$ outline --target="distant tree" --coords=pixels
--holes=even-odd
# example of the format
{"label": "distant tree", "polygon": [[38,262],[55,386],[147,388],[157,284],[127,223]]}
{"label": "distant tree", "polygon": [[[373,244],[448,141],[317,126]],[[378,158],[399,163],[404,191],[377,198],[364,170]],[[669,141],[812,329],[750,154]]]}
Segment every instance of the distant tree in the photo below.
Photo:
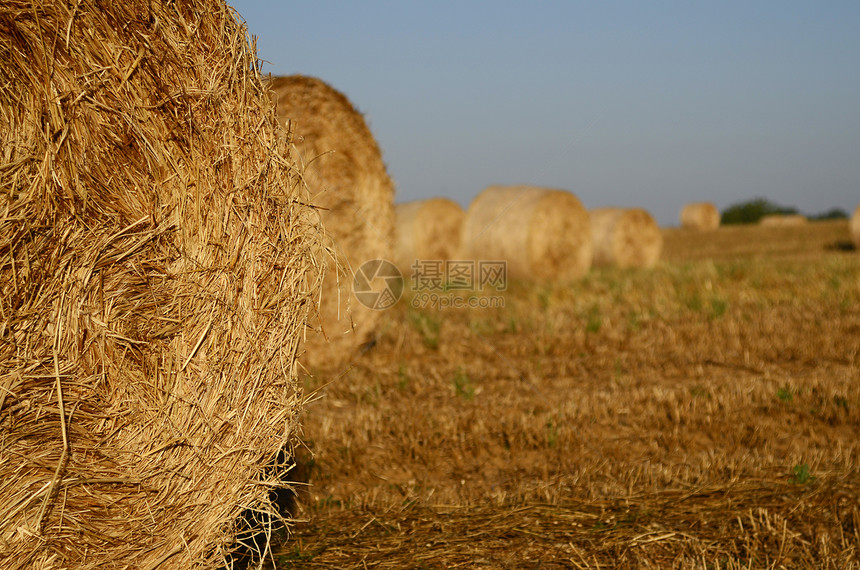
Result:
{"label": "distant tree", "polygon": [[828,211],[817,214],[809,217],[810,220],[826,220],[845,219],[849,218],[848,213],[844,210],[839,208],[835,208]]}
{"label": "distant tree", "polygon": [[763,217],[767,215],[778,214],[798,214],[797,208],[780,206],[763,198],[756,198],[748,201],[734,204],[725,209],[722,213],[721,218],[721,224],[725,225],[734,224],[745,224],[756,223]]}

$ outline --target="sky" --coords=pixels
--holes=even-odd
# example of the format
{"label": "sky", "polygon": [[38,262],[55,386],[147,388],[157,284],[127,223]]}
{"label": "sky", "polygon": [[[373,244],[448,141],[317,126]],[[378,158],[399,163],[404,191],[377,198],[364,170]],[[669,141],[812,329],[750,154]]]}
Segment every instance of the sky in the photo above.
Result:
{"label": "sky", "polygon": [[346,95],[366,117],[397,188],[397,202],[443,196],[467,206],[480,191],[492,184],[526,184],[570,190],[588,209],[609,206],[646,208],[662,226],[676,226],[683,204],[710,200],[720,209],[758,197],[814,215],[838,207],[851,214],[860,202],[860,6],[856,0],[708,1],[459,1],[412,2],[367,0],[359,2],[320,0],[297,3],[243,0],[228,1],[246,22],[266,74],[285,75],[297,73],[319,77]]}

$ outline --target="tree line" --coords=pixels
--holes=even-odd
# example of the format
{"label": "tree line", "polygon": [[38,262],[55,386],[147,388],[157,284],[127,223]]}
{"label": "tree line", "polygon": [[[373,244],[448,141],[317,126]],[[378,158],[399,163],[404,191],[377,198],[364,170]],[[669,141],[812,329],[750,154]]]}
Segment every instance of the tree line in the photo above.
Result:
{"label": "tree line", "polygon": [[[786,215],[799,213],[796,208],[779,205],[764,198],[754,198],[754,199],[730,205],[721,213],[721,224],[725,225],[736,224],[749,224],[759,222],[762,217],[769,215]],[[811,220],[826,220],[848,218],[848,213],[838,207],[818,214],[806,216]]]}

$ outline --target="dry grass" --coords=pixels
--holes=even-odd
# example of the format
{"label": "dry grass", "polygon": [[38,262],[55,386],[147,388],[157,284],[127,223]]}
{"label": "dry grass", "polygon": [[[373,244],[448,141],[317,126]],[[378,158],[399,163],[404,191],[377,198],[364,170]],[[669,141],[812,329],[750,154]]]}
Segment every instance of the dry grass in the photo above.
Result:
{"label": "dry grass", "polygon": [[812,223],[787,244],[780,228],[732,227],[705,234],[684,230],[665,231],[667,257],[653,270],[598,269],[568,286],[511,284],[502,309],[418,310],[403,302],[387,314],[387,328],[378,345],[342,377],[307,377],[307,387],[319,396],[303,417],[309,452],[303,460],[311,484],[301,502],[306,521],[280,552],[280,567],[327,568],[860,568],[860,346],[860,256],[833,246],[848,239],[847,222]]}
{"label": "dry grass", "polygon": [[115,3],[5,2],[0,10],[0,421],[0,568],[209,568],[227,562],[251,519],[268,533],[278,513],[270,495],[288,468],[301,400],[295,357],[306,316],[318,290],[319,219],[307,205],[283,130],[278,127],[245,29],[224,2],[136,2]]}

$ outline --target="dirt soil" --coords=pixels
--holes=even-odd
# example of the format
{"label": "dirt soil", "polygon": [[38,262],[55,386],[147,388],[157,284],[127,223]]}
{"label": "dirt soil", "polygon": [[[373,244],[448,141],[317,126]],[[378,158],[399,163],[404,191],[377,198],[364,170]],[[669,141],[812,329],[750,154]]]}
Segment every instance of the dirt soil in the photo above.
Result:
{"label": "dirt soil", "polygon": [[276,548],[275,565],[284,568],[860,568],[860,253],[851,249],[847,221],[835,221],[794,228],[728,227],[709,233],[666,228],[663,261],[653,270],[598,269],[574,284],[509,283],[505,292],[437,292],[441,296],[475,297],[484,308],[414,307],[426,299],[410,291],[388,312],[377,344],[345,370],[315,370],[305,378],[308,401],[303,421],[305,449],[300,450],[296,477],[303,482],[290,538]]}

